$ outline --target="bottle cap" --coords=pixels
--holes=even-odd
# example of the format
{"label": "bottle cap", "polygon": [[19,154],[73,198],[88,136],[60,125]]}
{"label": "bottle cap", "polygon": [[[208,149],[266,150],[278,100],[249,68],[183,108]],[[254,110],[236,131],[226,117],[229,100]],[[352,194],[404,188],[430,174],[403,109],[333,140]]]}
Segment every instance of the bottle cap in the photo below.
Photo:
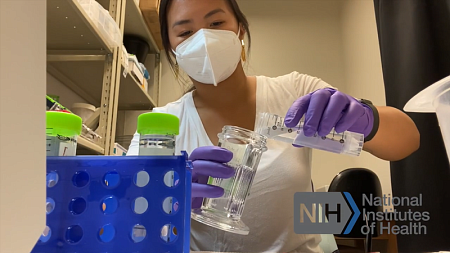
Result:
{"label": "bottle cap", "polygon": [[171,114],[152,112],[140,114],[138,118],[137,129],[137,133],[144,135],[150,134],[165,135],[179,135],[179,118]]}
{"label": "bottle cap", "polygon": [[53,136],[59,135],[66,136],[77,136],[81,134],[82,128],[82,119],[78,116],[73,114],[66,111],[46,111],[46,134]]}

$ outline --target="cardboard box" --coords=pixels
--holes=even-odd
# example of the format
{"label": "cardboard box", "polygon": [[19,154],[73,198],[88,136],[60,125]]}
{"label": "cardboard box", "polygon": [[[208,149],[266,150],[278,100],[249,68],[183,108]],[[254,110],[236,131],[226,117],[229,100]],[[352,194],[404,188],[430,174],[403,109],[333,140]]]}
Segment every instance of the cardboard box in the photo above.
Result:
{"label": "cardboard box", "polygon": [[113,156],[126,156],[127,152],[128,151],[119,144],[117,143],[114,144]]}
{"label": "cardboard box", "polygon": [[145,80],[143,75],[140,69],[133,60],[129,60],[129,71],[137,80],[142,87],[144,84],[144,80]]}
{"label": "cardboard box", "polygon": [[148,82],[145,78],[144,80],[144,82],[142,86],[142,87],[147,94],[148,92]]}
{"label": "cardboard box", "polygon": [[128,58],[128,72],[135,77],[138,83],[141,87],[147,94],[148,91],[148,82],[145,78],[144,75],[141,70],[136,63],[137,61],[136,57],[134,55],[133,58]]}
{"label": "cardboard box", "polygon": [[159,12],[160,0],[140,0],[139,6],[140,8],[146,23],[156,43],[160,50],[163,50],[162,40],[161,36],[159,18]]}
{"label": "cardboard box", "polygon": [[124,45],[122,45],[122,54],[121,58],[122,64],[124,67],[125,73],[128,74],[129,70],[129,66],[128,53]]}

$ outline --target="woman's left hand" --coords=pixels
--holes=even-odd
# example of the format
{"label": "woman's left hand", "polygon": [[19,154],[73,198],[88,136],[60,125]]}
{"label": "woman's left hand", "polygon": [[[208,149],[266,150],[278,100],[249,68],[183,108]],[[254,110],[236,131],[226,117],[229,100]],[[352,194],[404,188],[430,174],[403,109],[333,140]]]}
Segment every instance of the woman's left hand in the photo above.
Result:
{"label": "woman's left hand", "polygon": [[288,127],[295,127],[299,122],[303,115],[305,114],[303,131],[306,137],[312,136],[317,133],[320,136],[326,136],[334,128],[336,132],[341,133],[348,130],[354,132],[364,134],[365,139],[371,135],[375,121],[374,110],[369,106],[348,95],[334,89],[328,88],[324,88],[313,92],[299,98],[292,104],[285,117],[285,125]]}

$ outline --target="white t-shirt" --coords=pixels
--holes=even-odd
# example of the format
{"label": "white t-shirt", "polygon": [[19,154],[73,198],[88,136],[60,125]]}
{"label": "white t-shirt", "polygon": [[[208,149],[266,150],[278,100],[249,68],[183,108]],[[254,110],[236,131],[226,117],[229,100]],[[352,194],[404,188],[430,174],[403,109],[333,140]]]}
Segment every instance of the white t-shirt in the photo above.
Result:
{"label": "white t-shirt", "polygon": [[[295,192],[311,192],[311,148],[295,148],[291,144],[277,141],[269,140],[267,144],[268,150],[263,154],[251,189],[251,193],[247,199],[244,212],[241,219],[250,229],[249,235],[243,236],[226,232],[212,228],[192,220],[191,233],[191,250],[226,252],[282,252],[297,253],[322,252],[318,245],[321,239],[320,235],[295,234],[294,229],[294,213],[293,197]],[[332,87],[320,79],[296,72],[274,78],[262,76],[257,76],[256,103],[256,112],[266,112],[284,116],[294,101],[301,96],[322,88]],[[210,140],[203,126],[193,101],[191,91],[178,100],[163,107],[154,108],[153,112],[162,112],[172,114],[180,118],[180,133],[176,139],[176,148],[178,154],[183,149],[190,153],[197,147],[214,145]],[[135,134],[127,155],[138,155],[139,135]]]}

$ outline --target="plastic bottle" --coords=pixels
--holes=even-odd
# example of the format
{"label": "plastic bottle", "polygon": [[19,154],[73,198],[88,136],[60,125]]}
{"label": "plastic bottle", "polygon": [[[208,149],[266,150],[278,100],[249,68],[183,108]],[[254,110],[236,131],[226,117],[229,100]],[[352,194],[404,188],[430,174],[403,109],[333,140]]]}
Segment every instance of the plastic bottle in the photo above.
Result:
{"label": "plastic bottle", "polygon": [[76,156],[77,140],[78,136],[81,134],[82,128],[82,120],[79,116],[63,111],[46,111],[46,156]]}
{"label": "plastic bottle", "polygon": [[162,155],[171,156],[175,155],[175,139],[179,132],[179,118],[171,114],[151,112],[142,114],[138,118],[137,131],[140,135],[139,150],[139,155],[154,156],[160,156]]}

